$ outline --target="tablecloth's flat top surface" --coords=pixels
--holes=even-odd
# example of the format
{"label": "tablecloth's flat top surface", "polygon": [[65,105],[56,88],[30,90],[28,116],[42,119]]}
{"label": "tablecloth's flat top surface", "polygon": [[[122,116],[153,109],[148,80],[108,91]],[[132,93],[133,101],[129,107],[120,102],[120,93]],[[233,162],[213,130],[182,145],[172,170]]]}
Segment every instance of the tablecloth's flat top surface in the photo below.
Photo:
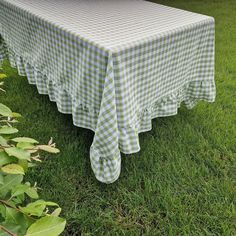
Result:
{"label": "tablecloth's flat top surface", "polygon": [[210,17],[203,15],[194,13],[157,4],[140,0],[65,0],[42,0],[38,1],[34,0],[1,0],[9,3],[26,10],[52,23],[60,26],[72,32],[72,33],[94,42],[108,49],[111,49],[132,43],[146,38],[155,36],[167,31],[169,31],[194,23],[204,20]]}

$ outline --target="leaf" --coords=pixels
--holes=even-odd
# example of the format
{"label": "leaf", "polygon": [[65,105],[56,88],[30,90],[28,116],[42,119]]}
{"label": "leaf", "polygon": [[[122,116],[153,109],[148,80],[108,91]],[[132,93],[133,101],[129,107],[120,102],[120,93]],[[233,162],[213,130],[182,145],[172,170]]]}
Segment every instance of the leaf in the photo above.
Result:
{"label": "leaf", "polygon": [[25,201],[25,194],[24,193],[22,194],[17,196],[13,198],[12,197],[12,201],[15,205],[19,205],[24,203],[23,202]]}
{"label": "leaf", "polygon": [[17,224],[19,223],[20,220],[21,222],[20,218],[24,216],[16,210],[12,208],[8,207],[6,207],[6,214],[5,218],[6,222],[9,222]]}
{"label": "leaf", "polygon": [[5,148],[5,152],[10,156],[13,156],[19,159],[31,160],[30,159],[30,153],[25,150],[15,147],[11,147],[9,148]]}
{"label": "leaf", "polygon": [[14,112],[12,112],[12,117],[17,118],[21,117],[21,114]]}
{"label": "leaf", "polygon": [[11,163],[15,161],[15,158],[13,157],[8,156],[6,153],[7,152],[1,151],[0,152],[0,166],[1,166]]}
{"label": "leaf", "polygon": [[65,227],[66,223],[66,220],[63,219],[58,217],[52,216],[46,216],[36,221],[35,223],[31,225],[27,231],[27,232],[26,236],[56,236],[60,235],[63,231]]}
{"label": "leaf", "polygon": [[5,215],[6,213],[5,220],[8,222],[14,223],[16,224],[17,223],[16,216],[17,212],[16,210],[12,208],[6,207],[6,211]]}
{"label": "leaf", "polygon": [[52,202],[48,201],[44,203],[48,206],[57,206],[58,208],[58,204],[54,202]]}
{"label": "leaf", "polygon": [[4,184],[1,186],[0,184],[0,195],[3,197],[7,194],[10,189],[14,186],[21,183],[23,179],[23,175],[6,175],[3,179]]}
{"label": "leaf", "polygon": [[[6,222],[4,222],[0,224],[11,232],[15,234],[16,235],[24,235],[24,233],[21,226],[20,225]],[[6,234],[4,231],[0,230],[0,236],[9,236],[9,234]]]}
{"label": "leaf", "polygon": [[47,202],[43,200],[38,200],[32,203],[30,203],[25,207],[20,207],[21,210],[25,213],[30,215],[37,216],[39,217],[43,215],[44,209],[45,211],[46,206],[57,206],[58,208],[58,204],[57,204],[53,202]]}
{"label": "leaf", "polygon": [[3,79],[7,77],[7,75],[2,73],[0,73],[0,79]]}
{"label": "leaf", "polygon": [[10,224],[19,225],[21,230],[21,232],[18,232],[18,235],[22,235],[22,233],[24,234],[28,227],[28,221],[21,212],[20,212],[15,209],[8,207],[6,207],[5,220],[6,223]]}
{"label": "leaf", "polygon": [[8,77],[6,76],[8,75],[0,73],[0,79],[4,79]]}
{"label": "leaf", "polygon": [[28,188],[30,189],[26,189],[28,190],[25,192],[30,198],[37,199],[39,198],[36,188],[32,187]]}
{"label": "leaf", "polygon": [[12,187],[11,196],[14,197],[15,197],[24,193],[31,187],[25,184],[18,184],[20,185],[16,185],[13,189]]}
{"label": "leaf", "polygon": [[3,173],[0,173],[0,185],[3,185],[4,183]]}
{"label": "leaf", "polygon": [[10,174],[20,174],[24,175],[25,174],[24,170],[20,165],[16,164],[9,164],[4,166],[0,169],[5,173]]}
{"label": "leaf", "polygon": [[11,109],[4,105],[5,104],[0,103],[0,115],[7,117],[12,117],[12,113]]}
{"label": "leaf", "polygon": [[[35,147],[33,144],[24,142],[18,142],[16,146],[19,148],[24,149],[31,149]],[[36,150],[35,150],[36,152],[38,151]]]}
{"label": "leaf", "polygon": [[7,143],[7,141],[4,137],[0,136],[0,145],[5,146],[9,145]]}
{"label": "leaf", "polygon": [[4,205],[0,205],[0,214],[4,219],[6,216],[6,209]]}
{"label": "leaf", "polygon": [[42,216],[44,209],[45,211],[46,206],[45,201],[41,200],[38,200],[32,203],[30,203],[25,207],[20,207],[21,211],[22,211],[27,214],[40,217],[41,216]]}
{"label": "leaf", "polygon": [[2,126],[0,129],[0,134],[13,134],[18,132],[19,131],[15,128],[7,126]]}
{"label": "leaf", "polygon": [[29,143],[33,144],[38,143],[38,141],[34,139],[25,137],[18,137],[11,140],[18,143],[20,142],[25,143]]}
{"label": "leaf", "polygon": [[51,153],[55,153],[55,154],[60,152],[60,150],[56,148],[46,145],[38,145],[37,147],[41,150]]}
{"label": "leaf", "polygon": [[25,173],[28,171],[28,164],[29,164],[27,160],[18,160],[18,164],[23,168]]}
{"label": "leaf", "polygon": [[51,215],[55,216],[59,216],[61,212],[62,209],[60,208],[56,208],[52,213]]}
{"label": "leaf", "polygon": [[11,188],[16,185],[21,183],[23,179],[23,176],[21,175],[8,175],[4,177],[4,186],[0,188],[0,192],[3,188],[7,189]]}

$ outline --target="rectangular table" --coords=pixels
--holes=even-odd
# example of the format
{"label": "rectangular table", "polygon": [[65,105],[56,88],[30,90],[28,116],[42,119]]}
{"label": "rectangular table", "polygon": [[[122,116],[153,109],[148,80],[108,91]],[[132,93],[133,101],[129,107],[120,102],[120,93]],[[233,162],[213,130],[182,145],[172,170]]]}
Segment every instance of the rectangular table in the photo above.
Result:
{"label": "rectangular table", "polygon": [[212,103],[215,98],[214,65],[214,18],[141,0],[49,0],[0,0],[0,62],[7,57],[13,67],[17,67],[20,75],[27,76],[29,83],[36,85],[40,94],[48,94],[51,101],[56,101],[59,112],[72,114],[74,125],[90,129],[95,132],[94,138],[90,151],[91,165],[97,179],[102,182],[112,183],[119,177],[121,166],[121,157],[120,152],[128,154],[140,151],[139,138],[138,133],[151,130],[152,118],[175,115],[182,101],[190,109],[201,99]]}

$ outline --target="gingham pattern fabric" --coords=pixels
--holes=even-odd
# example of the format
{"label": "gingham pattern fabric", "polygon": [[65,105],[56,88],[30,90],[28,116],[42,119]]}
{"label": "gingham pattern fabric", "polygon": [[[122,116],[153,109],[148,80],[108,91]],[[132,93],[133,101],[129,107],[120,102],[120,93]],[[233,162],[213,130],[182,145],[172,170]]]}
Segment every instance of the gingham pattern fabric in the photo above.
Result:
{"label": "gingham pattern fabric", "polygon": [[97,179],[102,182],[112,183],[119,177],[121,166],[121,152],[128,154],[138,152],[140,148],[138,134],[151,129],[152,118],[175,115],[182,101],[190,109],[201,99],[212,103],[215,98],[214,67],[214,18],[164,6],[140,0],[125,0],[121,1],[91,0],[42,0],[38,1],[26,0],[0,0],[0,61],[7,57],[13,67],[17,67],[20,75],[26,75],[30,84],[36,85],[40,94],[48,94],[51,100],[57,102],[58,110],[64,113],[72,114],[74,125],[94,130],[95,134],[90,151],[91,165]]}

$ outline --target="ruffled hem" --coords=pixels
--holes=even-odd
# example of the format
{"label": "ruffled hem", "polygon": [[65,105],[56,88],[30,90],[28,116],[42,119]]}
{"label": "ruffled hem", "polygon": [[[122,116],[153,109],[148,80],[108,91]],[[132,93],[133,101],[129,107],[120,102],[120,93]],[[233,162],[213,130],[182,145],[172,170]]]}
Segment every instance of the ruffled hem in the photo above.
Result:
{"label": "ruffled hem", "polygon": [[[154,103],[144,109],[142,109],[134,114],[130,124],[125,127],[118,127],[119,137],[119,148],[122,153],[129,154],[135,153],[140,150],[139,137],[139,133],[149,131],[152,129],[152,119],[159,117],[171,116],[176,115],[181,104],[183,102],[186,106],[189,109],[193,108],[200,99],[209,102],[215,102],[216,90],[214,80],[198,80],[196,81],[192,81],[162,97],[157,99]],[[66,114],[72,114],[74,125],[80,127],[89,129],[95,132],[96,128],[99,111],[82,103],[76,98],[63,88],[63,85],[59,83],[49,79],[38,70],[31,65],[20,56],[16,54],[3,43],[5,42],[0,42],[0,68],[2,62],[5,58],[9,59],[11,66],[17,68],[19,75],[27,77],[29,83],[36,85],[39,93],[42,94],[48,95],[51,101],[56,102],[59,111]],[[91,148],[90,153],[96,160],[96,156],[100,156]],[[107,158],[102,158],[103,162]],[[118,171],[116,169],[117,174],[118,176]]]}
{"label": "ruffled hem", "polygon": [[[79,101],[79,99],[74,96],[65,89],[62,84],[54,80],[50,79],[45,75],[43,74],[20,56],[15,53],[3,43],[0,42],[0,67],[2,66],[3,60],[7,58],[9,60],[11,67],[16,68],[20,76],[26,76],[29,84],[36,85],[39,94],[45,95],[49,96],[50,101],[55,102],[59,111],[64,114],[72,114],[73,120],[73,124],[76,126],[89,129],[95,132],[96,125],[96,121],[99,114],[98,110]],[[86,120],[80,121],[79,117],[86,116]]]}
{"label": "ruffled hem", "polygon": [[[183,102],[188,109],[192,109],[200,100],[208,102],[215,102],[216,92],[215,82],[211,80],[202,81],[198,80],[199,81],[192,81],[177,89],[169,94],[164,96],[156,101],[148,107],[135,114],[131,124],[127,127],[119,129],[120,134],[119,137],[119,143],[120,149],[123,153],[128,154],[136,153],[140,151],[139,139],[138,134],[144,132],[150,131],[152,128],[152,121],[154,118],[172,116],[178,114],[178,109]],[[132,140],[132,143],[129,142]]]}

